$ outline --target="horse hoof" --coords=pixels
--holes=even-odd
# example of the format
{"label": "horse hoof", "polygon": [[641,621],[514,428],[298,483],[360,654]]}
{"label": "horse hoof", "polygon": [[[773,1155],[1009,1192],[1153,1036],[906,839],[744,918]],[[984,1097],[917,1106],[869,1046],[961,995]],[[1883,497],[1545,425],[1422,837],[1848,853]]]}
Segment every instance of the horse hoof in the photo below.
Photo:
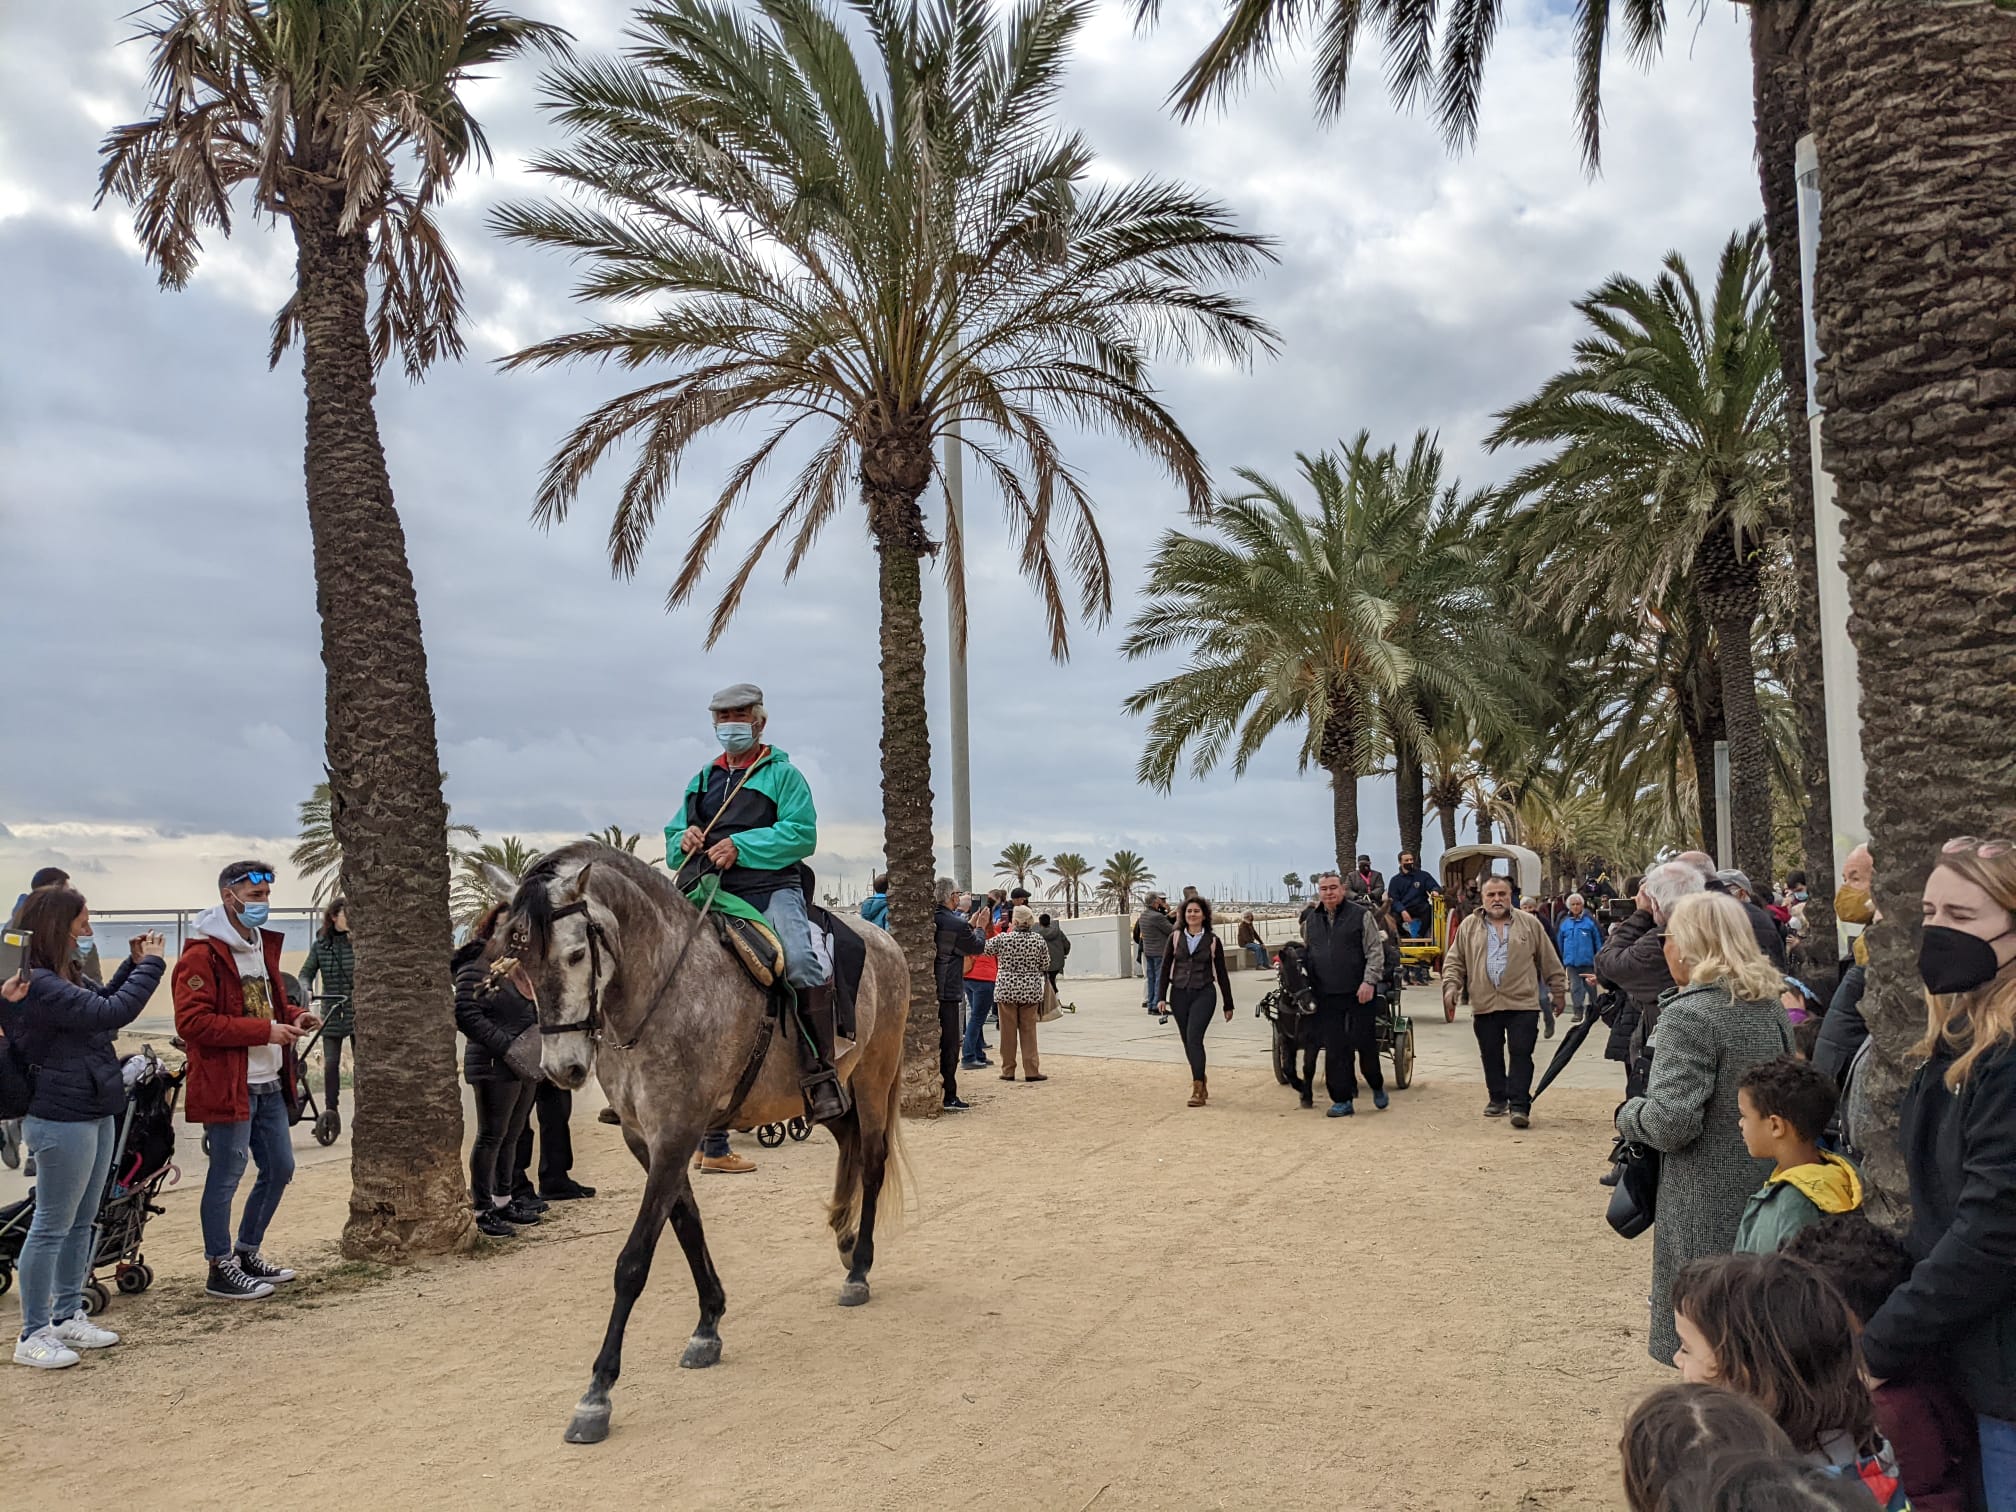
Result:
{"label": "horse hoof", "polygon": [[573,1444],[590,1444],[602,1442],[608,1436],[611,1416],[610,1409],[606,1404],[596,1408],[582,1407],[577,1409],[564,1435],[565,1442]]}
{"label": "horse hoof", "polygon": [[707,1339],[695,1338],[689,1341],[680,1361],[681,1368],[701,1369],[713,1366],[721,1357],[721,1340],[717,1337]]}
{"label": "horse hoof", "polygon": [[870,1288],[867,1281],[850,1279],[842,1285],[838,1299],[838,1304],[843,1307],[858,1307],[870,1301]]}

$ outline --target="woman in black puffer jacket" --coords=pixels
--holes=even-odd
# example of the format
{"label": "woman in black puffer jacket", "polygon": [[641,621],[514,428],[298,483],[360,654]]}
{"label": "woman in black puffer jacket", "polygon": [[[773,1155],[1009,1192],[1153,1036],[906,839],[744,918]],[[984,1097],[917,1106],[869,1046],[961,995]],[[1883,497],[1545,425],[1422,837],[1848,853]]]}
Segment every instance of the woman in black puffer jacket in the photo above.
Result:
{"label": "woman in black puffer jacket", "polygon": [[14,1049],[31,1069],[34,1090],[24,1125],[25,1146],[37,1165],[36,1208],[19,1262],[23,1326],[14,1361],[44,1369],[77,1364],[79,1348],[103,1348],[117,1342],[117,1334],[94,1326],[83,1313],[82,1290],[90,1271],[98,1208],[115,1150],[125,1094],[114,1041],[117,1031],[137,1018],[160,982],[164,967],[159,935],[137,937],[108,987],[85,979],[78,963],[78,940],[90,941],[90,919],[85,898],[69,888],[53,887],[30,895],[18,925],[31,933],[28,961],[32,971],[26,997],[1,1020]]}
{"label": "woman in black puffer jacket", "polygon": [[478,923],[472,938],[453,955],[456,1025],[467,1039],[463,1072],[475,1095],[478,1129],[470,1157],[471,1193],[479,1231],[494,1237],[515,1237],[515,1225],[537,1224],[542,1204],[534,1200],[512,1201],[509,1194],[510,1163],[534,1103],[537,1081],[523,1076],[506,1060],[514,1040],[537,1023],[537,1007],[520,985],[517,971],[502,977],[492,974],[491,963],[501,954],[502,942],[496,932],[506,909],[502,904],[492,907]]}

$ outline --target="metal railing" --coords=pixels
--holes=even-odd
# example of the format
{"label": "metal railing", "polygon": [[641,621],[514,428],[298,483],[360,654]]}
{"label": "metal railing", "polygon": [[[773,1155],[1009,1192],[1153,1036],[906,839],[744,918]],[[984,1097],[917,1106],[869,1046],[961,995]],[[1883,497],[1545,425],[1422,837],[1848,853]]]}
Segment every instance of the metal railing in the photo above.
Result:
{"label": "metal railing", "polygon": [[[91,909],[94,936],[101,937],[100,959],[114,958],[123,953],[123,943],[129,937],[153,929],[163,933],[171,959],[185,947],[194,919],[214,904],[199,908],[173,909]],[[272,908],[266,927],[282,932],[287,951],[306,950],[321,919],[322,908]]]}

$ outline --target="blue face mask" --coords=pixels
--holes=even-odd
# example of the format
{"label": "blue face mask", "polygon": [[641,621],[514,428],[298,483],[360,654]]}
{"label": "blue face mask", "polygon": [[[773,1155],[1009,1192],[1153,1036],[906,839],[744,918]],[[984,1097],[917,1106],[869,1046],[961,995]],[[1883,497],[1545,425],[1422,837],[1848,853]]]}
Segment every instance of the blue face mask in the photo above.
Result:
{"label": "blue face mask", "polygon": [[746,722],[725,722],[716,724],[715,732],[722,747],[729,755],[742,755],[752,749],[755,743],[754,725]]}
{"label": "blue face mask", "polygon": [[262,901],[240,903],[240,918],[245,925],[255,929],[265,925],[269,916],[269,903]]}
{"label": "blue face mask", "polygon": [[91,954],[95,951],[95,936],[87,934],[82,936],[75,937],[75,948],[80,957]]}

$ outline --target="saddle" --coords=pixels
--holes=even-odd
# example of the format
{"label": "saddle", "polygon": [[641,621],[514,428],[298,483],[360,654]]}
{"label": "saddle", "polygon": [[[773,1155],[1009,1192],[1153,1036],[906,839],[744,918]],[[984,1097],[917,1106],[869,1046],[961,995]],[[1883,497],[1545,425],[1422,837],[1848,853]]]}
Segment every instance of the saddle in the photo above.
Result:
{"label": "saddle", "polygon": [[766,924],[735,914],[716,912],[709,915],[719,936],[756,985],[768,991],[785,979],[785,960],[781,941]]}

